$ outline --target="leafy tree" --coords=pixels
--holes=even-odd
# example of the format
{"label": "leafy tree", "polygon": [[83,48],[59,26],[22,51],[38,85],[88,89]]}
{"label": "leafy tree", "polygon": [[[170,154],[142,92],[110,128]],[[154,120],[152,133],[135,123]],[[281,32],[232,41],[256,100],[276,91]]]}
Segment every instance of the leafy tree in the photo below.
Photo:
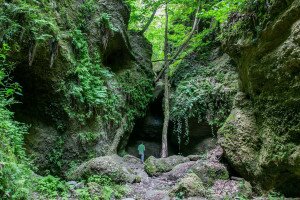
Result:
{"label": "leafy tree", "polygon": [[[162,157],[167,157],[167,136],[168,124],[170,116],[169,107],[169,101],[170,91],[169,76],[175,72],[180,60],[200,46],[205,46],[213,42],[206,38],[216,30],[220,25],[226,21],[230,13],[238,10],[245,4],[246,0],[211,0],[213,1],[203,0],[194,1],[188,0],[181,0],[151,1],[153,2],[146,1],[128,0],[128,1],[132,8],[132,13],[130,23],[130,27],[138,27],[134,30],[142,30],[141,32],[152,42],[154,51],[153,58],[154,68],[158,73],[155,80],[156,83],[163,78],[165,87],[164,96],[164,123],[162,135]],[[146,18],[145,16],[151,16],[144,29],[142,28],[142,24],[145,24]]]}

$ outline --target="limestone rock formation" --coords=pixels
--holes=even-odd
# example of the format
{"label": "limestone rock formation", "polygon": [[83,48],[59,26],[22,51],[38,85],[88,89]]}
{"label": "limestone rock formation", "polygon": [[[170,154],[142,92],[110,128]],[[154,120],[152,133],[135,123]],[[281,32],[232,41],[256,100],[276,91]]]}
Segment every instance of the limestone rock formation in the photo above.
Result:
{"label": "limestone rock formation", "polygon": [[[16,119],[31,126],[25,142],[27,151],[34,158],[36,166],[40,169],[40,174],[49,169],[54,175],[66,170],[71,162],[80,162],[89,158],[117,152],[121,141],[127,142],[126,138],[132,128],[134,119],[143,114],[151,98],[153,73],[151,60],[152,46],[144,37],[139,34],[128,31],[129,9],[125,2],[117,0],[102,0],[98,1],[71,1],[67,3],[62,1],[40,2],[16,2],[3,4],[5,13],[12,24],[0,31],[1,36],[10,37],[10,28],[22,24],[23,30],[14,35],[20,49],[11,60],[17,64],[13,74],[14,78],[23,88],[23,95],[18,99],[21,103],[14,106],[13,110],[16,114]],[[31,12],[24,12],[22,6],[32,8]]]}
{"label": "limestone rock formation", "polygon": [[[238,66],[239,76],[240,80],[239,85],[241,92],[236,96],[235,105],[225,125],[219,132],[221,145],[224,149],[226,157],[232,166],[244,177],[251,181],[255,182],[267,191],[274,188],[281,192],[287,196],[299,196],[300,175],[299,172],[300,166],[299,141],[300,123],[300,95],[299,74],[300,58],[299,60],[300,46],[299,38],[300,32],[300,3],[298,0],[286,1],[281,1],[277,0],[272,2],[266,13],[264,18],[269,22],[265,23],[256,24],[257,28],[262,31],[256,33],[247,29],[240,28],[244,34],[232,34],[224,45],[225,50],[234,59]],[[249,19],[245,19],[240,22],[245,25],[253,23]]]}

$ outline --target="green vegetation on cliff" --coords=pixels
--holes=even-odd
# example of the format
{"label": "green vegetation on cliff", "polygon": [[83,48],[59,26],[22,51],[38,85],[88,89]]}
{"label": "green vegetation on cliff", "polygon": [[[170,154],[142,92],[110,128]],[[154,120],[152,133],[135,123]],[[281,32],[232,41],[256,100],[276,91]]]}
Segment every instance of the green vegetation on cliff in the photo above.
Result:
{"label": "green vegetation on cliff", "polygon": [[1,86],[0,93],[0,160],[0,198],[9,199],[21,199],[26,197],[30,191],[28,186],[30,181],[30,177],[31,173],[29,169],[29,165],[27,157],[25,154],[24,143],[24,136],[27,131],[27,127],[23,124],[13,120],[13,113],[7,109],[15,102],[14,97],[16,93],[20,94],[21,90],[20,86],[18,84],[11,81],[10,74],[14,67],[14,63],[7,61],[7,57],[11,52],[11,47],[4,43],[1,47],[0,52],[0,82]]}
{"label": "green vegetation on cliff", "polygon": [[[300,182],[300,152],[299,148],[300,116],[299,52],[300,38],[300,4],[298,0],[283,1],[279,0],[196,0],[87,0],[83,1],[27,0],[0,0],[0,199],[119,199],[130,192],[123,184],[132,185],[143,180],[144,175],[153,183],[161,178],[148,177],[145,172],[152,176],[163,174],[175,186],[168,195],[186,199],[190,196],[211,197],[221,184],[226,185],[228,181],[238,187],[239,181],[229,180],[231,173],[219,160],[225,160],[236,173],[252,184],[257,195],[275,192],[276,196],[296,197],[300,195],[298,189]],[[142,165],[138,159],[128,156],[120,157],[114,154],[124,151],[137,118],[143,117],[152,99],[155,84],[159,87],[161,82],[165,82],[165,123],[172,122],[171,130],[176,134],[168,136],[181,144],[184,138],[189,143],[190,122],[196,121],[200,124],[208,124],[214,134],[218,130],[218,143],[222,146],[221,153],[212,160],[204,160],[198,155],[189,157],[175,156],[158,159],[151,157]],[[180,177],[175,173],[187,174],[190,168],[194,173]],[[252,189],[247,189],[246,197],[252,196]],[[220,158],[224,149],[224,158]]]}

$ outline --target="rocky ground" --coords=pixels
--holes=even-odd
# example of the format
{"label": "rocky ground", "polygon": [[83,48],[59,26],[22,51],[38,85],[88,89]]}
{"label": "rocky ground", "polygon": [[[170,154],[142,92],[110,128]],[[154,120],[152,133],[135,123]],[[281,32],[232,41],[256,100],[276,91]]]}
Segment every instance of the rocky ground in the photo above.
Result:
{"label": "rocky ground", "polygon": [[128,192],[125,196],[127,200],[132,199],[154,200],[171,199],[220,199],[249,198],[252,194],[252,186],[242,178],[230,177],[229,173],[226,166],[220,162],[223,152],[222,148],[218,146],[203,156],[194,155],[186,157],[176,155],[165,158],[159,158],[149,157],[144,164],[136,157],[129,155],[122,157],[115,155],[95,158],[85,163],[78,167],[71,176],[74,180],[82,178],[87,174],[97,174],[110,176],[114,181],[121,182],[127,186]]}
{"label": "rocky ground", "polygon": [[239,197],[248,197],[252,194],[252,189],[250,184],[242,179],[235,178],[236,180],[229,179],[229,174],[225,165],[219,162],[223,152],[220,147],[216,147],[215,149],[207,153],[207,155],[201,158],[198,156],[190,156],[186,158],[179,156],[173,156],[163,159],[156,159],[151,157],[146,160],[145,164],[139,163],[133,166],[135,171],[141,177],[141,181],[138,183],[128,184],[130,192],[127,196],[128,198],[137,199],[159,200],[164,199],[219,199]]}

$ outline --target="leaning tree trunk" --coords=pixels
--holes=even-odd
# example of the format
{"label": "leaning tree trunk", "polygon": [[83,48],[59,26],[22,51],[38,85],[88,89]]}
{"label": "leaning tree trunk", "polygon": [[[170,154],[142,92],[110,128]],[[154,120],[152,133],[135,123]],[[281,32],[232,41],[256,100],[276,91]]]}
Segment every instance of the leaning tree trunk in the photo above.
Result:
{"label": "leaning tree trunk", "polygon": [[118,147],[123,136],[124,136],[126,123],[127,122],[127,118],[125,117],[124,116],[121,122],[120,127],[116,130],[116,134],[115,135],[112,143],[107,154],[108,155],[117,154]]}
{"label": "leaning tree trunk", "polygon": [[168,142],[167,138],[168,134],[169,116],[169,88],[168,69],[169,65],[168,56],[168,0],[166,1],[165,10],[166,19],[165,26],[165,36],[164,53],[165,65],[167,70],[166,70],[164,82],[165,86],[164,97],[164,122],[162,134],[162,148],[161,157],[165,158],[166,157],[168,156]]}

